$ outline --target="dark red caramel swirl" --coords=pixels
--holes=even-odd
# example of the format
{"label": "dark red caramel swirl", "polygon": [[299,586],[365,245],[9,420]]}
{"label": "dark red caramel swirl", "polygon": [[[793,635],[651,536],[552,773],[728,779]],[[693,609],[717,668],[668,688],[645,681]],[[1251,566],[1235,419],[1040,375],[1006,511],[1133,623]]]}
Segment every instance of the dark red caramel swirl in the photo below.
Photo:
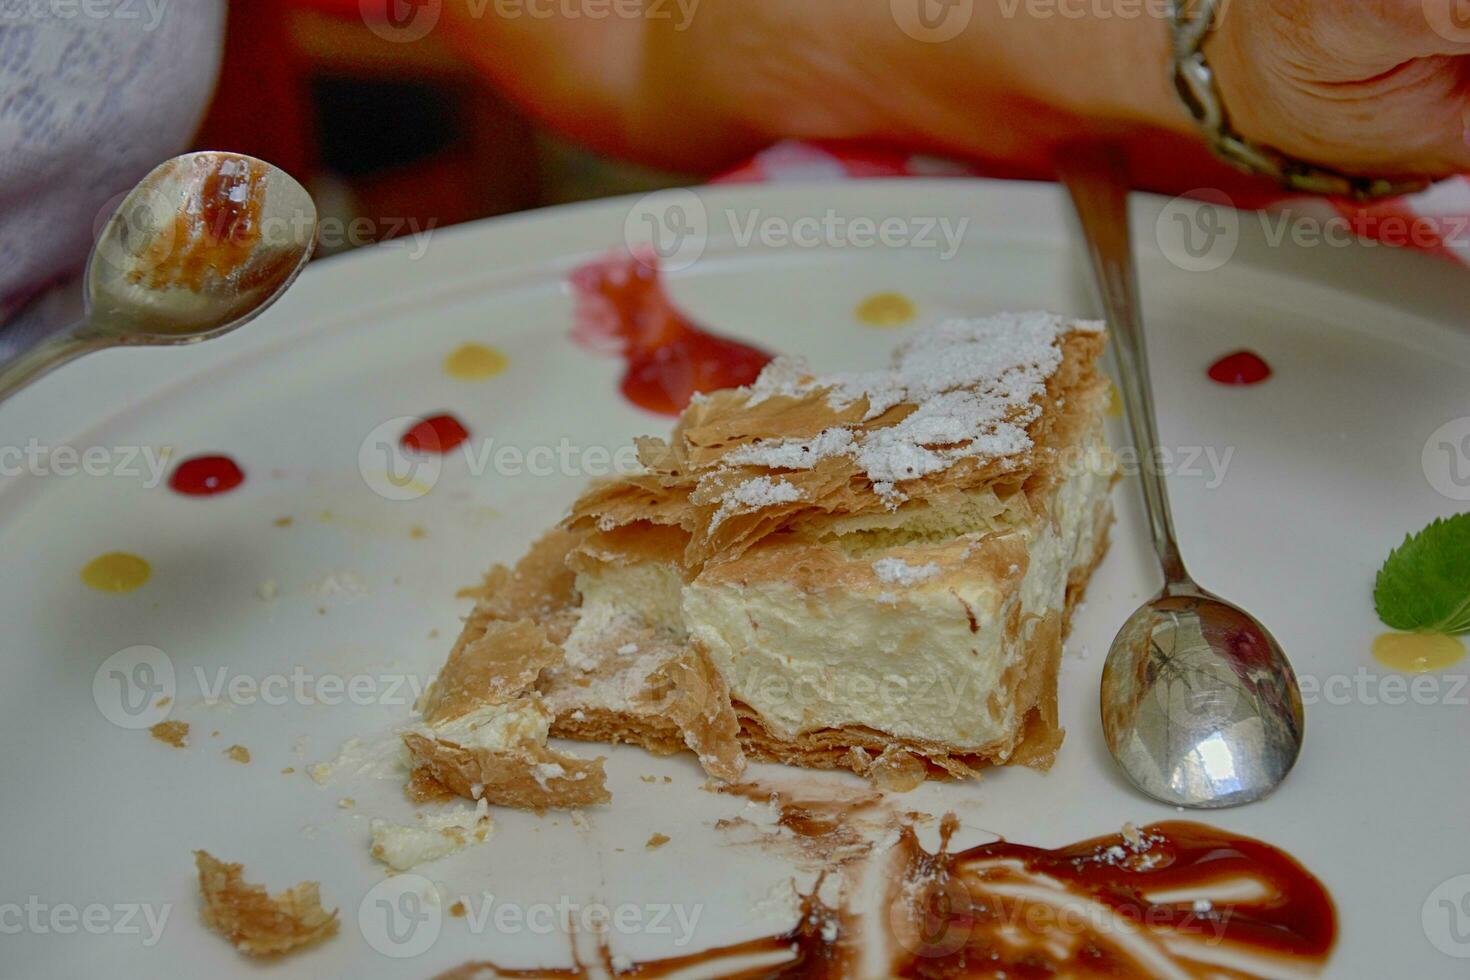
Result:
{"label": "dark red caramel swirl", "polygon": [[635,405],[665,415],[679,415],[695,394],[752,383],[772,357],[764,351],[708,332],[683,314],[664,291],[654,257],[620,254],[585,265],[574,272],[570,280],[577,299],[575,338],[585,346],[623,356],[627,366],[620,387],[624,396]]}

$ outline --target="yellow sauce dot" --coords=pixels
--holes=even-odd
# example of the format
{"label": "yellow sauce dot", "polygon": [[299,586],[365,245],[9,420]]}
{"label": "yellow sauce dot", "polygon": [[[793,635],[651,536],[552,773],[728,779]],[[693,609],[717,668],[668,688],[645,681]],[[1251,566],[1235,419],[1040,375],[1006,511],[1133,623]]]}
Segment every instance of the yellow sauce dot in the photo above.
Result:
{"label": "yellow sauce dot", "polygon": [[1372,655],[1382,664],[1392,669],[1408,673],[1423,673],[1443,669],[1460,661],[1466,653],[1464,645],[1457,637],[1435,633],[1403,633],[1392,632],[1379,635],[1372,643]]}
{"label": "yellow sauce dot", "polygon": [[1121,418],[1124,414],[1124,408],[1119,390],[1114,382],[1110,380],[1108,391],[1108,404],[1106,410],[1106,416],[1114,418]]}
{"label": "yellow sauce dot", "polygon": [[103,592],[122,593],[133,591],[147,582],[151,575],[151,567],[147,561],[133,554],[122,552],[112,552],[97,557],[84,566],[80,573],[82,581],[90,587]]}
{"label": "yellow sauce dot", "polygon": [[451,377],[462,380],[483,380],[502,373],[507,367],[509,362],[505,354],[492,348],[476,343],[465,343],[448,355],[444,362],[444,370]]}
{"label": "yellow sauce dot", "polygon": [[858,320],[868,325],[886,328],[900,326],[912,320],[916,313],[915,304],[904,295],[896,292],[881,292],[869,296],[860,302],[854,312]]}

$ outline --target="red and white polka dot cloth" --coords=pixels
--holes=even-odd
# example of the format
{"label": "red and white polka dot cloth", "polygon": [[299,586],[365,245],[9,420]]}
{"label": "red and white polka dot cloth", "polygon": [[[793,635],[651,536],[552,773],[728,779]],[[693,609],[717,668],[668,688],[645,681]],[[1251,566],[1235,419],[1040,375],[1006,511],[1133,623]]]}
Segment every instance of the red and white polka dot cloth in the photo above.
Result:
{"label": "red and white polka dot cloth", "polygon": [[[1470,266],[1470,176],[1456,176],[1442,181],[1421,192],[1364,205],[1340,199],[1285,197],[1270,206],[1273,210],[1289,207],[1293,214],[1323,219],[1340,216],[1355,233],[1391,245],[1415,248]],[[784,141],[766,149],[741,166],[716,178],[713,183],[812,181],[881,177],[985,176],[982,171],[969,165],[928,155],[816,142]]]}

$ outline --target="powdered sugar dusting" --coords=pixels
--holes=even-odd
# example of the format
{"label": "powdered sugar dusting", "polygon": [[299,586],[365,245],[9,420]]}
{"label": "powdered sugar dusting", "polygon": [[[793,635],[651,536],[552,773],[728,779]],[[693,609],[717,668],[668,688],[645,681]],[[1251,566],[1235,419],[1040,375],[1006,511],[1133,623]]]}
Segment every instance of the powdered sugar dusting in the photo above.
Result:
{"label": "powdered sugar dusting", "polygon": [[927,580],[939,574],[941,569],[937,563],[931,562],[920,565],[911,565],[900,558],[890,557],[873,561],[873,569],[879,580],[884,583],[911,586]]}
{"label": "powdered sugar dusting", "polygon": [[825,430],[810,440],[766,440],[731,451],[723,457],[726,463],[737,465],[753,465],[794,470],[810,469],[823,459],[837,455],[849,454],[855,450],[854,432],[845,428],[835,427]]}
{"label": "powdered sugar dusting", "polygon": [[777,361],[751,387],[752,401],[826,388],[831,406],[839,410],[866,399],[865,421],[871,421],[898,405],[912,405],[915,409],[896,424],[868,431],[834,427],[808,440],[765,440],[727,455],[726,463],[795,470],[808,469],[829,456],[851,455],[879,493],[895,502],[904,498],[896,483],[945,470],[962,458],[1001,458],[1024,453],[1033,446],[1026,428],[1041,414],[1037,401],[1063,356],[1057,338],[1071,330],[1096,332],[1102,324],[1090,321],[1073,321],[1044,311],[947,320],[920,332],[896,351],[893,366],[879,371],[803,377],[799,362]]}
{"label": "powdered sugar dusting", "polygon": [[764,476],[750,479],[738,484],[723,494],[721,507],[714,516],[712,524],[717,525],[731,514],[741,511],[749,511],[801,499],[802,493],[800,488],[788,482]]}

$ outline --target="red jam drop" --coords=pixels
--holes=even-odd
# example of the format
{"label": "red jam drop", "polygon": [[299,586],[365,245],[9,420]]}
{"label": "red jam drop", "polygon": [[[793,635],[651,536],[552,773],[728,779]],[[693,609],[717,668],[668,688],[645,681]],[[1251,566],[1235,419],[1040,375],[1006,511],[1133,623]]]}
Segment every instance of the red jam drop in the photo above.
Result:
{"label": "red jam drop", "polygon": [[1268,363],[1252,351],[1242,350],[1223,356],[1208,368],[1208,376],[1217,383],[1234,386],[1254,385],[1267,380],[1273,373]]}
{"label": "red jam drop", "polygon": [[426,418],[411,428],[401,437],[400,444],[407,451],[422,454],[442,454],[450,451],[464,442],[469,436],[468,430],[453,415],[441,414]]}
{"label": "red jam drop", "polygon": [[169,484],[172,490],[185,496],[210,496],[229,492],[242,484],[245,478],[244,472],[232,458],[222,455],[209,455],[190,458],[180,463],[170,477]]}
{"label": "red jam drop", "polygon": [[573,337],[585,346],[604,352],[617,352],[628,364],[620,386],[623,395],[636,406],[665,415],[679,415],[695,394],[752,383],[772,356],[757,348],[707,332],[677,309],[664,290],[654,256],[620,254],[582,266],[572,274],[571,283],[577,297],[577,323]]}

